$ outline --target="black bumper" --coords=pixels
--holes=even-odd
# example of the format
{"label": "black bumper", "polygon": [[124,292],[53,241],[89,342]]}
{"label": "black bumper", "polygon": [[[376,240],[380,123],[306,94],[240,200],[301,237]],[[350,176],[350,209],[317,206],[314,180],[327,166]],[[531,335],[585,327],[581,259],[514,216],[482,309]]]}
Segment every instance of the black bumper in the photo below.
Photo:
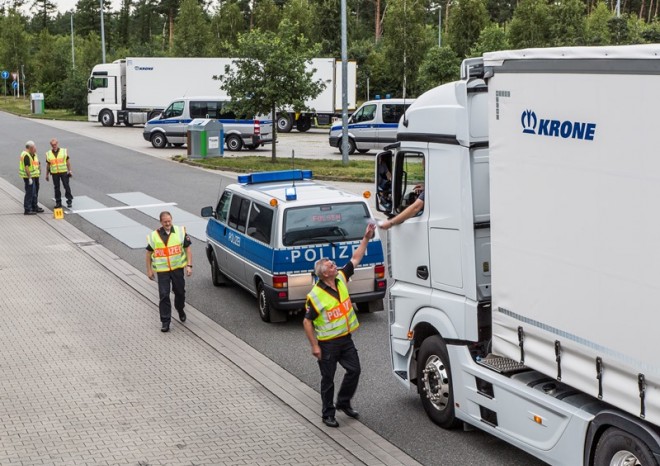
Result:
{"label": "black bumper", "polygon": [[[277,310],[299,310],[304,308],[305,304],[305,300],[291,300],[280,298],[278,297],[278,293],[282,291],[282,289],[276,289],[264,284],[265,293],[270,303],[271,307]],[[352,294],[350,295],[351,301],[358,304],[361,303],[374,301],[383,299],[385,295],[385,291],[375,291],[366,293]]]}

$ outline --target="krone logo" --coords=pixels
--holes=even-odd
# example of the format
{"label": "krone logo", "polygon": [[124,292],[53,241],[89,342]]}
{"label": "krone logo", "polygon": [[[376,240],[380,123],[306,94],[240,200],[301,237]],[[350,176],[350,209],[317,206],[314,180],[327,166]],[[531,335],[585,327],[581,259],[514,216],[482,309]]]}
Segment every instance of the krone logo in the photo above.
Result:
{"label": "krone logo", "polygon": [[531,110],[524,110],[521,115],[521,124],[523,129],[523,133],[527,134],[543,136],[560,137],[566,139],[575,139],[592,141],[595,137],[596,123],[565,120],[561,120],[545,118],[538,118],[535,112]]}

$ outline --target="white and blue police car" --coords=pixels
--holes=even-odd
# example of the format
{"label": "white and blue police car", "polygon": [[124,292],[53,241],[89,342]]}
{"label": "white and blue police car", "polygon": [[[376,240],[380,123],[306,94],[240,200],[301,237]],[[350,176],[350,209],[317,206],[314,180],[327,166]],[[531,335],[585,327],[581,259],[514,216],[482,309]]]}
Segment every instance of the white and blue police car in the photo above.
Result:
{"label": "white and blue police car", "polygon": [[[311,180],[312,172],[305,170],[287,170],[240,175],[237,182],[226,187],[215,207],[209,206],[202,209],[201,216],[210,218],[207,225],[207,255],[211,265],[213,285],[222,286],[228,279],[238,284],[257,297],[260,316],[266,322],[286,320],[287,315],[303,309],[306,297],[316,280],[313,271],[315,261],[322,258],[333,259],[339,268],[347,263],[363,237],[367,225],[373,217],[365,198]],[[377,234],[369,243],[366,253],[349,284],[351,299],[360,311],[372,312],[383,309],[383,299],[386,289],[385,268],[382,244]]]}

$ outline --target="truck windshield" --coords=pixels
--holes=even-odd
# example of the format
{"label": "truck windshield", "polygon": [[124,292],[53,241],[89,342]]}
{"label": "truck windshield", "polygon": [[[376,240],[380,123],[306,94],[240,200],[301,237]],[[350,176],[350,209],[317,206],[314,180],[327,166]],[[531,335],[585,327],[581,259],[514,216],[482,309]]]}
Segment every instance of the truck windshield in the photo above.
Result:
{"label": "truck windshield", "polygon": [[352,241],[360,239],[364,236],[366,226],[370,216],[368,209],[364,202],[320,205],[291,208],[286,210],[284,217],[283,244],[289,246],[312,244],[332,243],[340,241]]}

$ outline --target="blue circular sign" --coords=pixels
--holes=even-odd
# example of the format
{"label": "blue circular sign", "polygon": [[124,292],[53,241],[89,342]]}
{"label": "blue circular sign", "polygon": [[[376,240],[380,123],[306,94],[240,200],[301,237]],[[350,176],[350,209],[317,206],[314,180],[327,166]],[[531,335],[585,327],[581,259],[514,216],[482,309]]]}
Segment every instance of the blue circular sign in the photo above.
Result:
{"label": "blue circular sign", "polygon": [[7,71],[2,71],[0,75],[2,79],[7,80],[9,76],[9,72]]}
{"label": "blue circular sign", "polygon": [[12,84],[13,89],[18,89],[19,85],[20,84],[16,81],[13,81]]}

